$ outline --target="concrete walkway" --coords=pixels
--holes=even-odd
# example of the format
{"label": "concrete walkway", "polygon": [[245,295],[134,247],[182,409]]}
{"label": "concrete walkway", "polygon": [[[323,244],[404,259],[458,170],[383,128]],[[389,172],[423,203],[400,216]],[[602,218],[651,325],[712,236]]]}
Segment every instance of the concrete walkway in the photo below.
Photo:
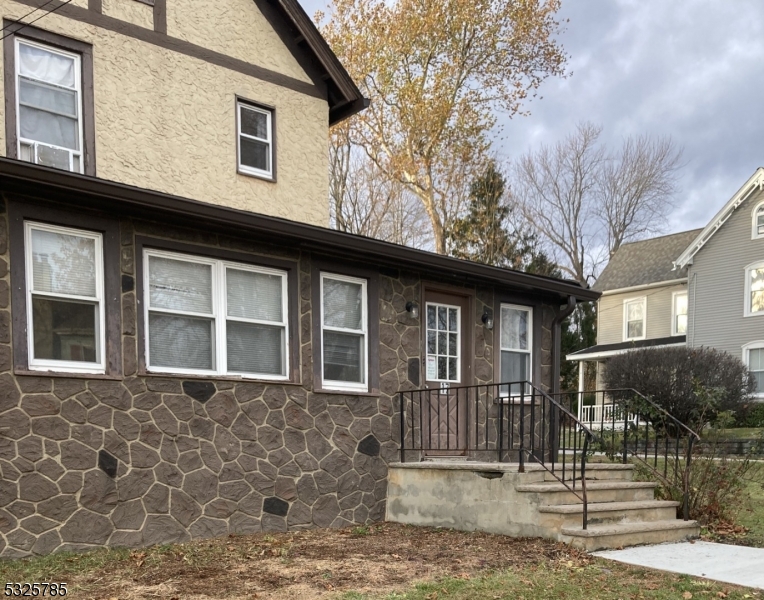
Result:
{"label": "concrete walkway", "polygon": [[743,586],[764,589],[764,549],[697,541],[693,543],[687,542],[636,547],[619,550],[611,550],[592,553],[596,556],[629,564],[677,573],[690,575]]}

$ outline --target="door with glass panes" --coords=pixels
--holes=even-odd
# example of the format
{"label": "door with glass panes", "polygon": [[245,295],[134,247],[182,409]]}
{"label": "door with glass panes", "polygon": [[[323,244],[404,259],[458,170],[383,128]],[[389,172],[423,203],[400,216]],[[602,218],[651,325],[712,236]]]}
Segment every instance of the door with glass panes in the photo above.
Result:
{"label": "door with glass panes", "polygon": [[467,431],[468,397],[466,391],[458,388],[470,385],[471,354],[469,350],[469,324],[470,306],[469,297],[426,290],[423,325],[424,335],[424,379],[427,392],[421,403],[423,430],[423,443],[428,455],[463,455],[467,448]]}

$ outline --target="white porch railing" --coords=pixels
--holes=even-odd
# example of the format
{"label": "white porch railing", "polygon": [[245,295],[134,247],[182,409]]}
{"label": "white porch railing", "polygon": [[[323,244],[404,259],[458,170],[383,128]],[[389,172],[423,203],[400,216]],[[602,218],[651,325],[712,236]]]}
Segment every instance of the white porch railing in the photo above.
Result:
{"label": "white porch railing", "polygon": [[624,430],[625,415],[628,423],[636,423],[636,416],[632,414],[624,415],[623,407],[613,404],[596,404],[585,406],[579,405],[578,410],[578,417],[580,421],[590,429],[609,429]]}

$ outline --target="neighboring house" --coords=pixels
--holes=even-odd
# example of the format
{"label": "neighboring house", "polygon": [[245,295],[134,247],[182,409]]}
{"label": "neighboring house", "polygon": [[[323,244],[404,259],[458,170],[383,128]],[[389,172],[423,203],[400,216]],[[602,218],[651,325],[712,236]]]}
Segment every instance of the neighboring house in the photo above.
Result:
{"label": "neighboring house", "polygon": [[[327,126],[363,108],[365,100],[295,0],[154,0],[153,6],[134,0],[75,0],[4,40],[7,156],[0,163],[0,558],[115,545],[135,546],[226,534],[358,523],[384,519],[388,464],[399,459],[397,393],[424,387],[436,390],[521,379],[553,391],[559,363],[559,323],[573,303],[596,300],[600,295],[573,282],[480,265],[327,229]],[[2,0],[4,15],[19,19],[43,0]],[[498,411],[493,397],[488,405],[469,408],[484,416]],[[449,423],[454,405],[437,404]],[[458,435],[453,455],[467,453]]]}
{"label": "neighboring house", "polygon": [[[604,389],[603,374],[606,362],[611,357],[636,348],[685,345],[688,325],[688,310],[687,269],[674,270],[674,260],[701,231],[700,229],[624,244],[618,249],[592,288],[602,293],[597,306],[597,345],[569,354],[566,359],[579,362],[579,391],[585,391],[586,363],[596,363],[595,391]],[[579,403],[579,413],[591,422],[601,421],[601,415],[596,407],[586,409]]]}
{"label": "neighboring house", "polygon": [[689,297],[688,345],[713,347],[739,357],[747,364],[757,380],[756,396],[764,400],[764,190],[764,169],[759,168],[675,259],[677,269],[686,269],[688,273]]}

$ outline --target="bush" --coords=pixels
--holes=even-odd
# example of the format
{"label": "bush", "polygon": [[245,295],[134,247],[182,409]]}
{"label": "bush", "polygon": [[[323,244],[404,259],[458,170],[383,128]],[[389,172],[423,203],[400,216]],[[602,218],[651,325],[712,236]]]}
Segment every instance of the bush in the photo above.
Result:
{"label": "bush", "polygon": [[[609,359],[604,374],[606,387],[611,390],[630,388],[648,397],[678,420],[699,432],[709,423],[715,421],[720,412],[738,413],[750,402],[755,383],[745,364],[739,359],[725,352],[709,348],[666,347],[633,350]],[[710,408],[702,396],[707,396],[712,389],[715,402]],[[617,402],[632,399],[613,394]]]}
{"label": "bush", "polygon": [[735,426],[737,427],[756,428],[764,427],[764,402],[752,402],[742,408],[736,415]]}

